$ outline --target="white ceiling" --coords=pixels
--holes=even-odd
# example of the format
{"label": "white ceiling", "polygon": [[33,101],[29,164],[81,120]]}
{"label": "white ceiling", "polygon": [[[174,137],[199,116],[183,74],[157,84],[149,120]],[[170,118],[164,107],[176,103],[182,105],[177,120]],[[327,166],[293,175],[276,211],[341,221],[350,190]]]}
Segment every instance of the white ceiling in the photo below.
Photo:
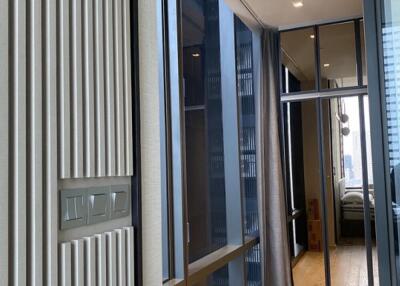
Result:
{"label": "white ceiling", "polygon": [[362,16],[362,0],[303,0],[304,7],[298,8],[293,7],[292,0],[227,0],[232,3],[232,2],[236,1],[248,6],[257,17],[267,26],[279,27],[281,29],[290,28],[295,26],[312,24],[334,20],[338,20]]}

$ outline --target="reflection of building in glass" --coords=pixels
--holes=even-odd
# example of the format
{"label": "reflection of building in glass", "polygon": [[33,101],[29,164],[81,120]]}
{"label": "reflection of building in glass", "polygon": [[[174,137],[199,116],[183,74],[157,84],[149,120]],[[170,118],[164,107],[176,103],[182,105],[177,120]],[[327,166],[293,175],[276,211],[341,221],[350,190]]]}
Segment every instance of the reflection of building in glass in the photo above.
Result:
{"label": "reflection of building in glass", "polygon": [[388,131],[389,154],[390,166],[392,167],[400,163],[400,146],[399,142],[400,128],[400,57],[400,29],[399,25],[394,27],[387,27],[383,28],[383,40],[384,60],[385,82],[386,107]]}
{"label": "reflection of building in glass", "polygon": [[[245,200],[244,207],[244,217],[245,235],[250,235],[259,230],[257,195],[257,181],[256,158],[255,111],[254,85],[253,70],[252,37],[252,32],[237,18],[235,18],[236,48],[237,91],[238,97],[240,125],[240,147],[241,175],[242,187],[244,191]],[[248,285],[261,285],[261,270],[260,249],[258,244],[254,249],[249,250],[245,258],[247,278]]]}
{"label": "reflection of building in glass", "polygon": [[344,155],[344,168],[345,172],[346,186],[350,180],[354,178],[353,168],[353,164],[352,155],[348,154]]}

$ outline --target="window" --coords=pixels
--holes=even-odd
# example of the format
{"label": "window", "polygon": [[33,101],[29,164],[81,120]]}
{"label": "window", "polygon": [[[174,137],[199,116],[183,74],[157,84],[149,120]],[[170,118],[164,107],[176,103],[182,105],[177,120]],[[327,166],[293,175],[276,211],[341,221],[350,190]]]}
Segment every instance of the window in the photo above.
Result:
{"label": "window", "polygon": [[189,246],[189,262],[192,262],[227,244],[226,229],[226,215],[223,130],[222,119],[221,78],[219,32],[219,12],[218,1],[214,0],[199,1],[189,0],[183,0],[182,5],[183,73],[185,108],[185,118],[187,197],[187,203],[190,241]]}
{"label": "window", "polygon": [[342,23],[319,26],[320,63],[321,85],[322,89],[327,89],[347,87],[357,86],[358,84],[356,61],[355,27],[353,21]]}
{"label": "window", "polygon": [[[191,285],[232,285],[233,281],[243,281],[243,285],[261,285],[261,267],[258,226],[256,128],[256,111],[255,100],[259,90],[259,74],[255,75],[253,65],[261,53],[261,34],[255,34],[242,23],[223,2],[218,0],[168,0],[168,31],[164,35],[169,46],[165,70],[168,75],[164,77],[168,91],[164,94],[165,128],[162,132],[165,136],[166,153],[163,172],[165,176],[164,185],[163,209],[164,280],[178,279]],[[224,39],[220,40],[220,31],[224,31]],[[253,46],[253,39],[257,39],[259,45]]]}
{"label": "window", "polygon": [[[254,82],[253,55],[253,43],[252,39],[253,35],[250,29],[237,17],[235,17],[236,59],[237,95],[238,99],[239,137],[242,191],[244,194],[244,204],[243,208],[244,224],[244,235],[253,235],[259,231],[257,188],[256,129],[255,97]],[[261,267],[259,245],[247,252],[246,259],[247,281],[252,285],[258,285],[261,281],[260,271]]]}
{"label": "window", "polygon": [[324,91],[328,91],[332,89],[352,89],[356,87],[365,89],[367,83],[366,70],[366,60],[364,32],[364,23],[362,19],[356,19],[354,20],[313,26],[282,31],[280,34],[281,68],[281,93],[285,95],[293,93],[312,93]]}
{"label": "window", "polygon": [[[346,188],[362,188],[362,159],[361,154],[360,131],[359,108],[359,104],[358,97],[348,97],[346,98],[342,98],[340,104],[340,114],[337,114],[337,120],[340,120],[342,142],[343,146],[342,151],[343,168],[345,179],[345,184]],[[369,185],[373,185],[372,168],[372,158],[370,138],[369,113],[368,102],[366,97],[364,101],[365,110],[366,136],[367,140],[366,144],[367,150],[368,174]]]}

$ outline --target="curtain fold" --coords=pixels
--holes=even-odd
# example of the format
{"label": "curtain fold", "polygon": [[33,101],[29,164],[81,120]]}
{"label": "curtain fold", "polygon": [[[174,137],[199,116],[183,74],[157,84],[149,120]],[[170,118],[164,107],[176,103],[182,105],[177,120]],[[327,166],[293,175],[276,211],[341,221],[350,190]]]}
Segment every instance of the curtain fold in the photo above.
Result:
{"label": "curtain fold", "polygon": [[286,205],[284,187],[284,177],[282,165],[282,153],[280,135],[280,115],[279,60],[279,36],[278,31],[266,30],[263,32],[262,47],[262,90],[260,102],[261,107],[260,114],[261,118],[260,133],[262,162],[261,169],[261,185],[259,197],[260,207],[260,237],[262,249],[263,261],[263,279],[264,285],[279,286],[292,286],[291,271],[291,266],[288,239]]}

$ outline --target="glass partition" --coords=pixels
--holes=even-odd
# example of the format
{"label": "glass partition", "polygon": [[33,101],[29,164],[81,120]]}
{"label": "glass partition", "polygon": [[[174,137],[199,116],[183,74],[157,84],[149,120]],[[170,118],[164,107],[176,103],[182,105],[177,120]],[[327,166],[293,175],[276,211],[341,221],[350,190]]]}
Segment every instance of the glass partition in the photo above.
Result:
{"label": "glass partition", "polygon": [[282,70],[282,93],[306,91],[311,91],[316,89],[315,82],[316,75],[315,68],[315,45],[316,35],[313,27],[310,28],[300,29],[283,32],[280,35]]}
{"label": "glass partition", "polygon": [[203,1],[185,0],[182,4],[183,75],[185,107],[186,145],[187,202],[190,240],[189,249],[189,261],[192,262],[227,244],[226,225],[225,183],[224,166],[224,157],[222,116],[219,29],[219,4],[217,0],[207,0]]}
{"label": "glass partition", "polygon": [[364,27],[364,23],[362,19],[355,19],[350,21],[338,22],[301,28],[297,28],[292,30],[281,31],[280,36],[281,67],[280,76],[281,94],[285,95],[290,94],[302,93],[303,94],[323,91],[329,91],[333,89],[344,89],[363,88],[367,83],[367,75]]}
{"label": "glass partition", "polygon": [[[252,31],[236,17],[223,0],[168,0],[165,40],[169,46],[166,65],[168,91],[166,95],[165,107],[167,152],[171,164],[165,164],[164,176],[168,176],[166,182],[170,182],[171,196],[162,198],[172,202],[164,205],[164,248],[168,248],[166,240],[170,238],[171,252],[165,251],[164,274],[165,281],[176,279],[187,285],[230,285],[237,283],[241,285],[261,285],[261,262],[259,246],[257,189],[256,128],[256,100],[260,92],[260,75],[258,63],[261,55],[261,33]],[[220,30],[224,33],[220,40]],[[215,272],[216,265],[221,268]],[[173,234],[168,237],[168,230]]]}
{"label": "glass partition", "polygon": [[325,285],[324,260],[329,258],[324,257],[324,216],[322,207],[323,201],[320,180],[320,166],[318,133],[317,104],[315,100],[307,100],[300,102],[283,102],[282,112],[285,143],[285,162],[286,180],[287,218],[290,254],[292,261],[293,282],[295,286],[304,285]]}
{"label": "glass partition", "polygon": [[349,87],[358,86],[356,55],[354,21],[349,22],[319,26],[320,67],[321,78],[320,83],[322,89],[327,89]]}

